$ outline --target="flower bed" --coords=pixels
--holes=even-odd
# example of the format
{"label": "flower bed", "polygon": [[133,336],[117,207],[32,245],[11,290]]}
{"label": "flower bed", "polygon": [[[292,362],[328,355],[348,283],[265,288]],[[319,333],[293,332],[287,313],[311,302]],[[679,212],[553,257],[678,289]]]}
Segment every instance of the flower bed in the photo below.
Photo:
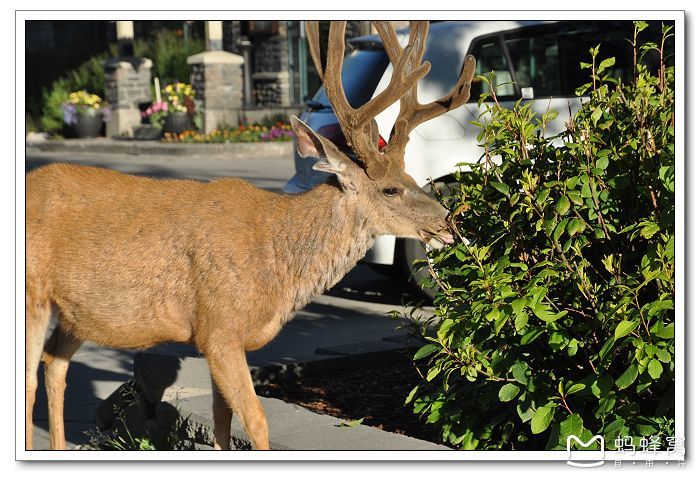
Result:
{"label": "flower bed", "polygon": [[206,134],[190,130],[177,134],[172,134],[166,133],[163,140],[165,142],[178,143],[229,143],[252,142],[272,142],[291,141],[293,138],[293,133],[290,125],[282,122],[277,122],[271,126],[259,125],[242,125],[238,127],[227,127],[213,130],[210,134]]}

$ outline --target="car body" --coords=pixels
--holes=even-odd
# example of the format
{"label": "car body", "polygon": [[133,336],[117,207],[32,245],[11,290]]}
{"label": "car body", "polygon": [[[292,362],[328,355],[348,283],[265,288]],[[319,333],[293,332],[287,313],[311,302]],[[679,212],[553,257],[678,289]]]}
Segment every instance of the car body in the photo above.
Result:
{"label": "car body", "polygon": [[[504,105],[509,106],[519,99],[533,102],[533,108],[540,115],[549,110],[557,111],[560,115],[548,124],[547,136],[563,131],[567,119],[580,108],[583,99],[576,96],[573,90],[590,80],[578,62],[590,60],[589,48],[598,43],[603,44],[598,59],[614,56],[624,58],[619,49],[630,48],[623,38],[631,38],[631,22],[579,21],[445,21],[431,24],[423,58],[431,63],[431,70],[418,86],[418,100],[424,103],[432,101],[450,92],[457,81],[465,55],[471,52],[477,59],[477,76],[492,72],[498,99]],[[406,172],[427,189],[431,180],[449,184],[458,164],[479,162],[483,158],[484,149],[477,140],[480,128],[469,123],[479,119],[483,108],[478,105],[480,95],[488,92],[488,86],[475,77],[469,101],[463,106],[420,125],[413,131],[405,153]],[[378,36],[370,35],[349,40],[353,50],[346,57],[343,69],[343,85],[349,100],[354,107],[362,104],[386,88],[391,77],[392,69]],[[381,236],[363,261],[377,265],[410,267],[415,257],[420,257],[422,249],[415,241]],[[322,87],[307,104],[309,108],[301,115],[301,120],[345,150],[349,151]],[[301,158],[295,152],[295,175],[283,188],[288,193],[303,192],[326,180],[328,175],[311,169],[315,159]],[[388,138],[399,110],[398,101],[376,117],[380,135],[380,144]],[[620,78],[631,76],[631,68],[620,63],[612,74]],[[407,42],[408,30],[397,31],[402,45]]]}

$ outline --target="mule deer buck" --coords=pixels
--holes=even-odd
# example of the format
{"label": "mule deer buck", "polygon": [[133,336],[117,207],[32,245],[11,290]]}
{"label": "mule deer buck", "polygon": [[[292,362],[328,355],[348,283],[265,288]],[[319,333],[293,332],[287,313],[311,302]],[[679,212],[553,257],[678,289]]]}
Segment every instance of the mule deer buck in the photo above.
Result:
{"label": "mule deer buck", "polygon": [[[246,351],[258,349],[272,340],[288,320],[314,296],[335,284],[362,258],[377,236],[385,234],[417,238],[437,248],[453,242],[446,219],[448,212],[404,172],[403,154],[412,128],[467,102],[476,61],[467,55],[456,87],[446,96],[426,105],[417,101],[417,82],[429,72],[430,63],[422,62],[429,22],[412,22],[407,46],[403,49],[393,28],[389,22],[374,22],[394,70],[387,88],[358,109],[350,106],[340,83],[344,51],[345,22],[337,21],[330,26],[326,61],[321,58],[319,22],[306,23],[312,58],[343,131],[359,160],[353,160],[294,116],[291,120],[300,156],[319,158],[314,169],[335,174],[334,179],[300,195],[284,195],[261,190],[240,179],[221,179],[208,183],[185,180],[158,180],[127,175],[105,169],[58,164],[37,169],[26,175],[26,449],[32,449],[32,416],[40,361],[44,361],[49,410],[50,448],[65,449],[63,414],[66,375],[71,357],[85,340],[119,348],[143,349],[164,342],[193,343],[206,357],[212,377],[215,449],[229,449],[232,412],[237,414],[254,449],[269,449],[267,421],[253,387],[245,356]],[[378,150],[378,130],[374,117],[395,102],[400,100],[400,111],[385,151]],[[59,323],[45,344],[51,309],[56,308]]]}

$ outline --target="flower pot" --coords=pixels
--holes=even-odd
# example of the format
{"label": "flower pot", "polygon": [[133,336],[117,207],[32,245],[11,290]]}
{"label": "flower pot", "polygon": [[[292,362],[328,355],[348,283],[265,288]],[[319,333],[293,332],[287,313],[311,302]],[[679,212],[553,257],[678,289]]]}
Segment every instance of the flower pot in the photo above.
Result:
{"label": "flower pot", "polygon": [[174,134],[179,134],[187,130],[192,130],[194,126],[192,119],[186,112],[173,112],[168,114],[165,120],[164,132]]}
{"label": "flower pot", "polygon": [[83,112],[78,112],[76,118],[76,122],[74,126],[75,133],[78,138],[95,138],[101,133],[103,125],[103,119],[101,113],[95,109]]}

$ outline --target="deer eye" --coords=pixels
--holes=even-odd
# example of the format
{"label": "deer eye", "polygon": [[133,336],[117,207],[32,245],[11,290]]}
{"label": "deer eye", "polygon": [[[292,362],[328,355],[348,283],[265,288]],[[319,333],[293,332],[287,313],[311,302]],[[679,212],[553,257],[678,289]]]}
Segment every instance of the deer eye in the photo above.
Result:
{"label": "deer eye", "polygon": [[398,195],[399,191],[397,188],[387,188],[382,190],[383,194],[388,197],[392,197]]}

